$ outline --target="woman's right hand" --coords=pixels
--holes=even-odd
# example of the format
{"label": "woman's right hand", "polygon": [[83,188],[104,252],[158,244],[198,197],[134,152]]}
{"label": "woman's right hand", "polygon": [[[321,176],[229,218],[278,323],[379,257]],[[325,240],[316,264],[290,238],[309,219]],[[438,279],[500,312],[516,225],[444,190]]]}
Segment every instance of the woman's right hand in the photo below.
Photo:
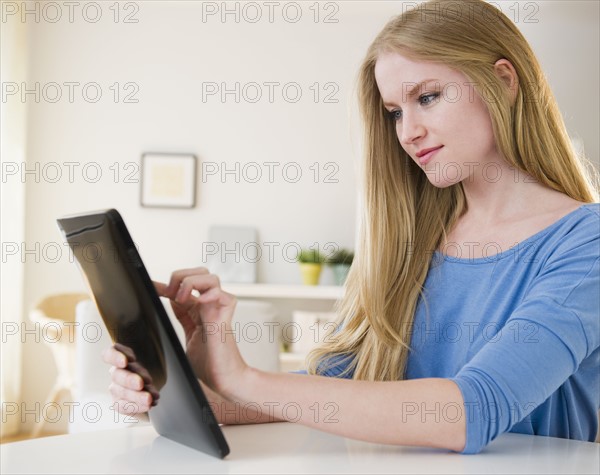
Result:
{"label": "woman's right hand", "polygon": [[131,415],[146,413],[153,406],[157,404],[159,396],[158,392],[154,389],[151,378],[147,370],[136,361],[135,355],[131,349],[126,346],[116,343],[115,345],[106,349],[103,353],[103,360],[110,365],[111,382],[109,389],[118,412],[122,414]]}

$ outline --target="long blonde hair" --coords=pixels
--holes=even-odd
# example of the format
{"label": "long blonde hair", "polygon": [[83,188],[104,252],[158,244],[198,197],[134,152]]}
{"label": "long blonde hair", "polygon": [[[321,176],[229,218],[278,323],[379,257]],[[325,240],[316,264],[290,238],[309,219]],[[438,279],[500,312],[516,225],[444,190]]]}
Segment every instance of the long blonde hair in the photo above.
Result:
{"label": "long blonde hair", "polygon": [[[385,111],[375,79],[374,69],[378,56],[383,52],[397,52],[417,60],[442,63],[465,74],[474,84],[475,91],[486,100],[498,149],[510,165],[534,178],[540,183],[582,202],[598,202],[598,192],[591,165],[587,168],[574,151],[557,105],[543,72],[529,44],[511,21],[495,7],[479,0],[458,2],[441,0],[427,2],[389,21],[370,46],[359,73],[359,102],[364,128],[365,155],[363,212],[356,255],[347,280],[345,294],[338,307],[337,331],[308,355],[308,372],[320,375],[329,367],[347,358],[346,372],[355,379],[380,381],[404,379],[415,310],[420,297],[426,305],[423,287],[433,253],[446,238],[446,233],[466,210],[466,200],[461,182],[443,189],[431,185],[426,176],[400,146],[394,124]],[[509,97],[507,85],[495,74],[494,63],[501,58],[509,60],[517,71],[519,88],[513,103]],[[462,15],[456,10],[461,5]]]}

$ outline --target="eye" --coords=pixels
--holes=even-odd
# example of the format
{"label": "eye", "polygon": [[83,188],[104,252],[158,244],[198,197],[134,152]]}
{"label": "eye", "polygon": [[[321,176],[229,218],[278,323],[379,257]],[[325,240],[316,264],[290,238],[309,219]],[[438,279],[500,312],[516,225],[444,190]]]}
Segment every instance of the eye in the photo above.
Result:
{"label": "eye", "polygon": [[424,94],[419,97],[419,103],[423,105],[428,105],[435,102],[439,97],[441,95],[438,93],[427,93],[429,94]]}
{"label": "eye", "polygon": [[393,121],[397,121],[402,119],[402,110],[400,109],[395,109],[387,112],[389,116]]}

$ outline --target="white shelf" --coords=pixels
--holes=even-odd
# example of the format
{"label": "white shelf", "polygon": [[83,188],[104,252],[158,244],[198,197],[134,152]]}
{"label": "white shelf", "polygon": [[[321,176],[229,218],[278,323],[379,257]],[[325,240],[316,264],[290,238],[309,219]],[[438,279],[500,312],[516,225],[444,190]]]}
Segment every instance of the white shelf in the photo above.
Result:
{"label": "white shelf", "polygon": [[342,298],[344,291],[344,287],[340,286],[324,286],[265,284],[249,284],[221,283],[224,290],[238,297],[269,298],[294,299],[323,300],[338,300]]}

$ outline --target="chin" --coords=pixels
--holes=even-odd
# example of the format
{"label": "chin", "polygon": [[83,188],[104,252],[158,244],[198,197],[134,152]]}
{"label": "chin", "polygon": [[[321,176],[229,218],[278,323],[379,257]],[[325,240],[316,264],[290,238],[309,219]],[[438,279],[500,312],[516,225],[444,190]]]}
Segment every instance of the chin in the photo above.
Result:
{"label": "chin", "polygon": [[460,182],[460,180],[452,181],[444,180],[440,180],[439,177],[431,176],[427,175],[427,177],[429,181],[434,187],[442,189],[445,188],[455,185]]}

